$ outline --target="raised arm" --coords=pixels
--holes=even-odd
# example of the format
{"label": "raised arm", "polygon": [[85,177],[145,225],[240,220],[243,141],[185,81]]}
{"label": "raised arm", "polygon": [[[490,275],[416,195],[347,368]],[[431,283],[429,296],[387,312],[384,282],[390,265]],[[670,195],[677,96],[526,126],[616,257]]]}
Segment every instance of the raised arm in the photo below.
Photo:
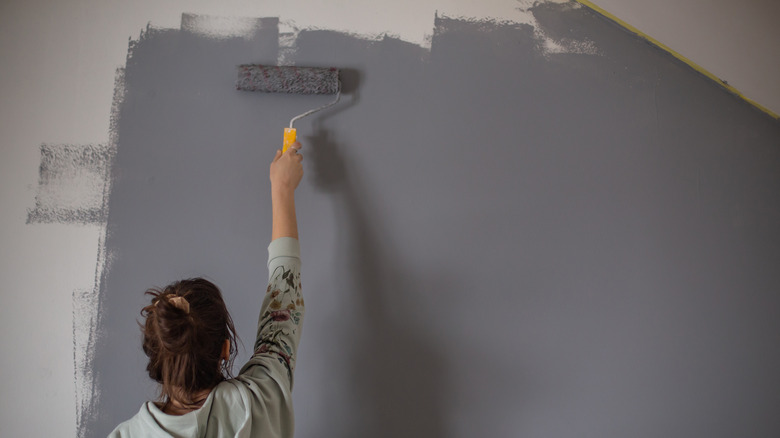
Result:
{"label": "raised arm", "polygon": [[[294,197],[294,192],[302,178],[303,172],[301,162],[303,157],[297,152],[301,145],[295,142],[284,155],[278,150],[270,168],[273,217],[272,240],[268,248],[269,256],[268,263],[269,281],[261,307],[253,356],[242,369],[240,374],[249,377],[261,377],[270,374],[284,381],[285,391],[291,391],[299,341],[304,313],[304,302],[301,294],[300,255]],[[261,396],[265,399],[274,396],[266,394]],[[288,403],[288,396],[281,396]]]}

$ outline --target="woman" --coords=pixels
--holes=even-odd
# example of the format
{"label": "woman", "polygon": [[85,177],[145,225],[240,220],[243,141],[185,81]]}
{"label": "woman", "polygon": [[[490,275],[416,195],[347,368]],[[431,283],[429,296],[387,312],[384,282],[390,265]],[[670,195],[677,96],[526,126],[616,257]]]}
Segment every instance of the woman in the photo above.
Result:
{"label": "woman", "polygon": [[228,378],[236,352],[234,327],[218,288],[210,282],[201,278],[178,281],[162,289],[152,289],[145,292],[152,297],[151,303],[141,311],[145,318],[143,348],[149,359],[147,370],[150,377],[161,384],[160,402],[145,402],[135,416],[116,427],[109,437],[142,437],[165,436],[190,437],[272,437],[293,436],[293,409],[291,394],[297,346],[299,341],[304,310],[300,279],[300,254],[294,200],[294,192],[303,176],[299,143],[295,143],[286,153],[278,151],[270,167],[273,219],[272,240],[268,248],[269,282],[262,305],[253,355],[236,378]]}

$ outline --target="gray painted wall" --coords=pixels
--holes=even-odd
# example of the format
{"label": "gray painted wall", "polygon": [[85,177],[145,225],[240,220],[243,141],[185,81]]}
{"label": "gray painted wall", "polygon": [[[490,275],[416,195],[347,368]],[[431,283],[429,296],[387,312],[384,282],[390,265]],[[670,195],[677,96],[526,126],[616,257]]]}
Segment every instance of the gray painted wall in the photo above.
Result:
{"label": "gray painted wall", "polygon": [[[586,10],[550,5],[534,9],[536,18],[550,36],[593,42],[600,55],[544,54],[531,26],[438,18],[430,52],[398,40],[371,41],[331,31],[303,31],[296,40],[295,64],[342,66],[347,93],[340,107],[298,125],[304,143],[306,175],[298,194],[307,315],[296,377],[297,436],[305,437],[488,436],[777,436],[780,427],[775,407],[780,403],[780,299],[777,285],[780,278],[780,124],[662,52]],[[115,256],[101,289],[101,340],[95,355],[96,394],[82,433],[101,437],[156,393],[143,372],[145,363],[136,322],[146,288],[187,276],[206,275],[222,287],[244,344],[250,346],[266,276],[264,268],[270,225],[267,167],[289,117],[322,103],[317,97],[254,94],[233,90],[234,66],[245,62],[274,63],[278,55],[276,19],[260,19],[255,40],[218,40],[179,30],[149,30],[131,50],[125,74],[126,93],[116,129],[119,141],[109,208],[107,250]]]}

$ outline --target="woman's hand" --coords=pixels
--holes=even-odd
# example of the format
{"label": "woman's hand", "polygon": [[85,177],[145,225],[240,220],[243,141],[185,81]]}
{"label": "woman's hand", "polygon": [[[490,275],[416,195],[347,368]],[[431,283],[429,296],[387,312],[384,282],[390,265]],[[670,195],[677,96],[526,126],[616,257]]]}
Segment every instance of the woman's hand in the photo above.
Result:
{"label": "woman's hand", "polygon": [[300,142],[296,142],[289,147],[287,151],[283,154],[281,150],[277,150],[276,154],[270,166],[270,178],[273,191],[294,191],[300,182],[303,176],[302,155],[298,152],[301,147]]}

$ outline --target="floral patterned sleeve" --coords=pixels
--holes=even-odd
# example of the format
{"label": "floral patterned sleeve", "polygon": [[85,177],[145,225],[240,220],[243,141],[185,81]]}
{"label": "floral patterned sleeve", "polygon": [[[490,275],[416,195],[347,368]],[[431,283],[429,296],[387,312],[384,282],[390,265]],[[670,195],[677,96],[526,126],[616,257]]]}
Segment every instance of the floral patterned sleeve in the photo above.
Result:
{"label": "floral patterned sleeve", "polygon": [[262,304],[258,325],[258,330],[252,358],[242,370],[242,374],[253,362],[257,364],[263,360],[271,359],[283,365],[292,388],[293,375],[304,312],[304,301],[301,293],[300,258],[299,240],[287,237],[273,240],[268,248],[269,254],[268,268],[269,272],[269,281]]}

